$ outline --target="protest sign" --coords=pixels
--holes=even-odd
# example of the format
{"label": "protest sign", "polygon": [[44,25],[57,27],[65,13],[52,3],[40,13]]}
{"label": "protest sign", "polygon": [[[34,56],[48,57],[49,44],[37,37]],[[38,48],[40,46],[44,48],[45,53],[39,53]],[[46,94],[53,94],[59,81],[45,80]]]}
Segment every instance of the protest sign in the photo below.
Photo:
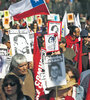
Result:
{"label": "protest sign", "polygon": [[40,16],[37,20],[38,26],[41,27],[42,27],[42,18]]}
{"label": "protest sign", "polygon": [[46,56],[46,50],[43,48],[41,48],[41,57],[42,69],[44,69],[44,67]]}
{"label": "protest sign", "polygon": [[7,52],[8,54],[7,49],[8,48],[4,48],[0,47],[0,78],[4,78],[7,73],[8,73],[10,65],[10,61],[12,60],[7,61],[8,59],[8,57]]}
{"label": "protest sign", "polygon": [[60,21],[59,14],[53,14],[55,13],[47,15],[47,19],[51,21]]}
{"label": "protest sign", "polygon": [[49,14],[48,16],[47,14],[47,19],[51,21],[54,21],[54,15],[56,14]]}
{"label": "protest sign", "polygon": [[10,18],[8,17],[4,17],[3,20],[3,25],[5,29],[6,27],[6,29],[11,27],[9,26]]}
{"label": "protest sign", "polygon": [[58,40],[58,36],[55,36],[55,34],[46,34],[48,35],[44,35],[45,41],[45,46],[46,52],[50,52],[59,51],[59,45]]}
{"label": "protest sign", "polygon": [[59,34],[58,35],[58,39],[60,42],[61,36],[61,32],[62,26],[62,22],[54,21],[48,21],[48,34],[55,33]]}
{"label": "protest sign", "polygon": [[59,14],[55,14],[54,17],[54,21],[60,21],[60,19]]}
{"label": "protest sign", "polygon": [[4,17],[9,17],[10,15],[9,16],[9,11],[8,10],[4,10]]}
{"label": "protest sign", "polygon": [[68,23],[73,23],[74,21],[74,14],[73,13],[69,13],[67,14],[68,18]]}
{"label": "protest sign", "polygon": [[34,20],[34,16],[31,16],[26,18],[26,22],[32,24]]}
{"label": "protest sign", "polygon": [[10,31],[9,29],[9,34],[11,45],[12,51],[12,55],[14,55],[18,53],[20,53],[26,56],[27,60],[28,61],[32,61],[32,56],[30,44],[28,30],[26,29],[11,29]]}
{"label": "protest sign", "polygon": [[45,69],[46,83],[47,88],[55,87],[56,86],[65,85],[66,83],[66,75],[65,68],[64,55],[63,54],[61,55],[56,55],[50,56],[46,56]]}

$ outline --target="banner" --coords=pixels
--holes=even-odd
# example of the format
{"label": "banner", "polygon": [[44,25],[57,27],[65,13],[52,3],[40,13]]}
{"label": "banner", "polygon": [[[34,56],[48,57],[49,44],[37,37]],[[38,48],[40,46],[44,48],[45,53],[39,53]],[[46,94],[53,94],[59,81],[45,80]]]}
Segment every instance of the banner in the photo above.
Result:
{"label": "banner", "polygon": [[34,53],[33,57],[34,67],[33,72],[34,70],[34,78],[36,91],[36,95],[35,100],[39,100],[39,97],[42,95],[44,95],[44,92],[41,80],[42,66],[40,58],[41,60],[41,58],[39,49],[37,39],[37,34],[35,34],[34,41],[34,50],[33,55]]}

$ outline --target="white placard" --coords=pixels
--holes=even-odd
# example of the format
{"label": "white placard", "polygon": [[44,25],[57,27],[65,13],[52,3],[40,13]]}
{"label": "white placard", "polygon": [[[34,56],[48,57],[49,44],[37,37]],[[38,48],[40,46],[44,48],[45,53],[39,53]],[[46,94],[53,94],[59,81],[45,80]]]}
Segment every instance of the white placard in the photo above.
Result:
{"label": "white placard", "polygon": [[48,24],[48,34],[55,33],[56,33],[58,34],[58,38],[60,41],[61,37],[61,33],[62,23],[57,21],[49,21]]}
{"label": "white placard", "polygon": [[12,51],[12,55],[14,55],[18,53],[20,53],[26,56],[27,60],[28,61],[32,61],[32,54],[31,50],[29,37],[28,30],[26,29],[13,29],[9,30],[9,33],[11,45]]}
{"label": "white placard", "polygon": [[45,68],[45,72],[46,80],[47,88],[55,87],[56,86],[65,85],[66,83],[66,73],[65,68],[64,55],[63,54],[61,55],[48,56],[46,57]]}
{"label": "white placard", "polygon": [[44,35],[45,39],[45,46],[46,52],[48,52],[59,51],[58,36],[55,36],[55,34],[47,34],[49,35]]}

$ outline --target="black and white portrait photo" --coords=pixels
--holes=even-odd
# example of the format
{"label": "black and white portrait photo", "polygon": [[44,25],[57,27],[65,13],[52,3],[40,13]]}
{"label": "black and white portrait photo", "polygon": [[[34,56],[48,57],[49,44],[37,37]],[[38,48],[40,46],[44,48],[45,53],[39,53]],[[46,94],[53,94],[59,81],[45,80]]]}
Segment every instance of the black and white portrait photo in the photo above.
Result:
{"label": "black and white portrait photo", "polygon": [[56,55],[46,56],[45,69],[46,82],[47,88],[55,87],[56,86],[65,85],[66,83],[66,76],[65,72],[66,74],[65,66],[64,55],[63,54],[61,55]]}
{"label": "black and white portrait photo", "polygon": [[59,50],[58,37],[53,34],[48,34],[46,35],[45,36],[45,48],[47,52],[59,51],[57,50]]}
{"label": "black and white portrait photo", "polygon": [[59,84],[61,80],[60,79],[61,75],[62,77],[62,70],[60,64],[57,62],[53,63],[52,63],[48,66],[49,68],[49,75],[51,79],[51,81],[55,82],[55,83]]}
{"label": "black and white portrait photo", "polygon": [[48,34],[55,33],[59,34],[58,35],[58,39],[60,40],[61,36],[61,30],[62,26],[61,22],[55,21],[48,21]]}
{"label": "black and white portrait photo", "polygon": [[12,53],[12,55],[15,55],[16,53],[20,53],[25,55],[27,59],[27,61],[32,61],[32,55],[30,43],[28,30],[24,29],[12,29],[10,30],[9,31],[9,35],[11,43]]}
{"label": "black and white portrait photo", "polygon": [[26,54],[24,53],[29,54],[30,53],[29,50],[29,46],[27,45],[29,45],[26,39],[23,35],[16,35],[13,39],[15,47],[15,55],[17,53],[21,53]]}

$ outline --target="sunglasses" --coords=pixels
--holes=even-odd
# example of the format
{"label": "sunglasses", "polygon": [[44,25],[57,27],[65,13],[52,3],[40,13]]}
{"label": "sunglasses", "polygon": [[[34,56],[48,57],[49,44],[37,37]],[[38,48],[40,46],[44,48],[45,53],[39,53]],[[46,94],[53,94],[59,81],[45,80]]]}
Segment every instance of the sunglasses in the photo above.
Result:
{"label": "sunglasses", "polygon": [[11,82],[9,83],[5,83],[4,86],[5,87],[9,86],[7,85],[14,86],[17,84],[15,82]]}

